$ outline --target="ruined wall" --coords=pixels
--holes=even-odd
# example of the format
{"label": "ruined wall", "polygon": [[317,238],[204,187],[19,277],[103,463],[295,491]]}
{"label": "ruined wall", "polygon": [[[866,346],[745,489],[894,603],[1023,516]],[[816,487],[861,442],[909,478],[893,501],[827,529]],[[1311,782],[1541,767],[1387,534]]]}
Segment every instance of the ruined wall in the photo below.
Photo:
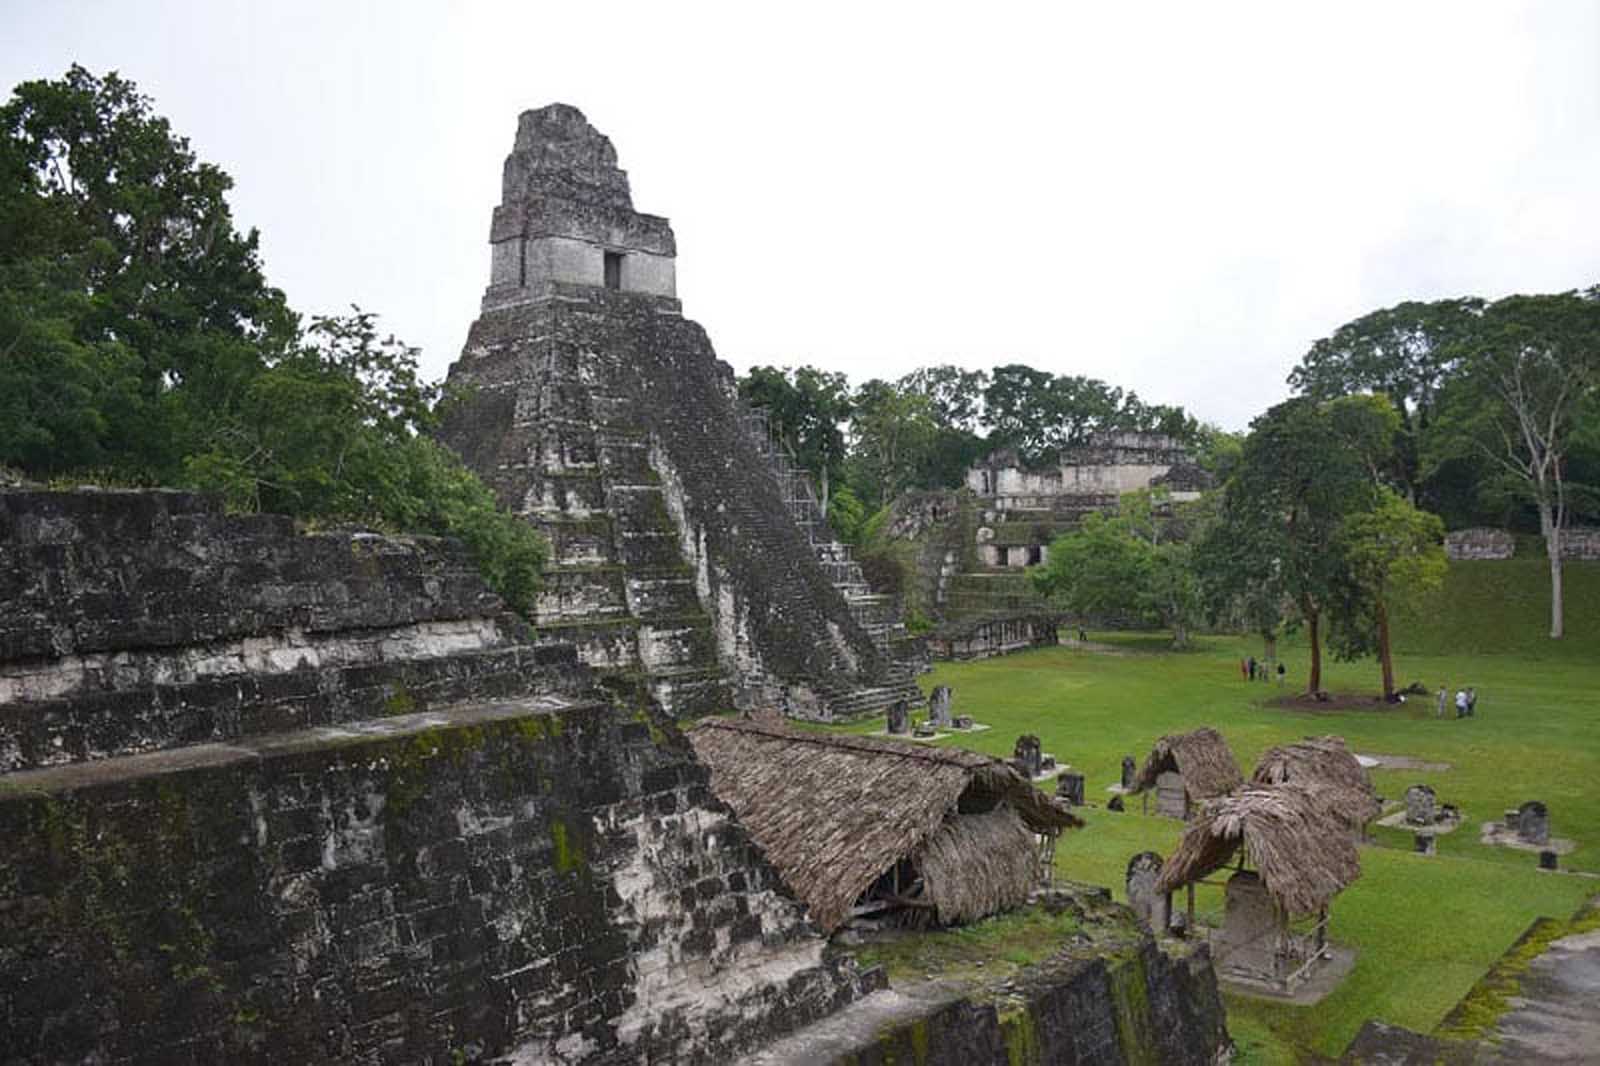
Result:
{"label": "ruined wall", "polygon": [[[0,492],[0,603],[0,772],[342,722],[527,690],[522,676],[539,672],[551,656],[529,646],[524,626],[486,589],[460,544],[435,538],[392,538],[351,531],[298,536],[284,515],[224,515],[219,499],[169,491]],[[552,676],[548,683],[562,688],[577,682]]]}
{"label": "ruined wall", "polygon": [[932,1066],[1097,1066],[1104,1063],[1159,1063],[1165,1066],[1211,1066],[1228,1060],[1231,1044],[1209,956],[1203,946],[1187,957],[1171,957],[1148,940],[1126,955],[1047,963],[1026,974],[1004,1000],[961,999],[925,1017],[882,1033],[874,1043],[833,1059],[841,1066],[881,1066],[906,1060]]}
{"label": "ruined wall", "polygon": [[1511,534],[1504,530],[1488,528],[1471,528],[1447,533],[1445,539],[1446,556],[1452,561],[1508,559],[1513,557],[1515,550],[1515,541]]}
{"label": "ruined wall", "polygon": [[1600,561],[1600,527],[1588,527],[1574,526],[1564,531],[1562,541],[1562,558],[1579,561]]}
{"label": "ruined wall", "polygon": [[825,956],[800,909],[707,786],[706,775],[673,725],[643,704],[603,693],[569,646],[537,646],[472,575],[455,543],[342,534],[298,535],[284,518],[224,516],[212,499],[162,492],[0,493],[0,576],[11,604],[0,652],[8,772],[0,780],[0,1044],[7,1062],[324,1062],[403,1063],[723,1060],[817,1016],[859,993],[853,970]]}

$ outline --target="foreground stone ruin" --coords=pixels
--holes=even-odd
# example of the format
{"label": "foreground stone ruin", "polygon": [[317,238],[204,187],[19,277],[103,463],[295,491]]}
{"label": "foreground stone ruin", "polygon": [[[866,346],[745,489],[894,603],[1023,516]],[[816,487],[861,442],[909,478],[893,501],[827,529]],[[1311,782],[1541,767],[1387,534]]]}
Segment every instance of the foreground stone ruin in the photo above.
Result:
{"label": "foreground stone ruin", "polygon": [[849,966],[830,956],[774,873],[707,789],[707,775],[671,722],[598,689],[570,646],[539,645],[482,585],[456,543],[339,533],[299,536],[283,518],[224,516],[216,500],[166,492],[0,493],[0,595],[10,606],[0,637],[0,839],[0,1042],[7,1062],[477,1062],[505,1053],[522,1062],[718,1060],[765,1041],[853,999],[862,989]]}
{"label": "foreground stone ruin", "polygon": [[736,397],[731,368],[718,361],[703,328],[684,318],[674,292],[674,238],[667,220],[633,211],[628,182],[610,143],[573,108],[555,105],[522,115],[491,228],[492,272],[482,311],[448,380],[465,395],[441,434],[500,496],[550,537],[555,557],[537,615],[542,643],[574,643],[584,661],[596,668],[643,676],[662,705],[681,715],[745,706],[777,707],[796,717],[831,719],[878,712],[898,700],[922,703],[912,678],[918,663],[892,605],[873,597],[819,516],[808,511],[793,472],[777,465],[764,432],[755,431]]}

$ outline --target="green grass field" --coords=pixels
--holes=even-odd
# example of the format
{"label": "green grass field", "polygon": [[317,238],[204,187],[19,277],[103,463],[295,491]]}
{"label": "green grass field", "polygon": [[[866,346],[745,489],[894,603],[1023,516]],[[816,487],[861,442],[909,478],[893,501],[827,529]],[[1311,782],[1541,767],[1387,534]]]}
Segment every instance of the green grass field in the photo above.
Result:
{"label": "green grass field", "polygon": [[[1157,736],[1210,724],[1226,736],[1247,776],[1264,748],[1310,735],[1339,733],[1359,752],[1399,754],[1451,765],[1447,772],[1373,771],[1379,794],[1398,799],[1410,783],[1425,782],[1465,814],[1463,827],[1441,838],[1436,858],[1412,855],[1410,833],[1378,829],[1375,842],[1361,849],[1363,877],[1333,902],[1331,936],[1360,950],[1356,969],[1334,993],[1315,1007],[1295,1008],[1229,996],[1230,1026],[1248,1062],[1292,1062],[1337,1055],[1368,1017],[1428,1032],[1536,917],[1567,917],[1600,888],[1596,877],[1539,872],[1534,854],[1479,845],[1477,825],[1531,798],[1548,803],[1553,835],[1578,842],[1563,867],[1600,876],[1600,565],[1569,566],[1567,640],[1548,641],[1540,559],[1456,565],[1436,603],[1407,620],[1399,638],[1398,675],[1429,687],[1474,685],[1480,697],[1476,719],[1435,718],[1432,698],[1350,711],[1285,711],[1264,705],[1304,681],[1305,648],[1292,639],[1279,646],[1291,672],[1288,686],[1241,681],[1239,658],[1262,652],[1258,640],[1206,636],[1191,652],[1169,652],[1163,634],[1089,634],[1109,650],[1042,649],[984,662],[940,664],[923,682],[953,686],[955,710],[992,728],[962,739],[971,748],[1007,757],[1018,734],[1037,733],[1048,751],[1087,774],[1090,803],[1103,805],[1125,753],[1142,761]],[[1126,861],[1139,850],[1170,854],[1183,828],[1176,821],[1142,815],[1136,798],[1126,814],[1088,809],[1086,828],[1064,837],[1057,851],[1062,876],[1112,887],[1120,898]],[[1328,663],[1324,686],[1335,692],[1376,693],[1377,663]],[[1199,910],[1217,915],[1221,891],[1202,887]]]}

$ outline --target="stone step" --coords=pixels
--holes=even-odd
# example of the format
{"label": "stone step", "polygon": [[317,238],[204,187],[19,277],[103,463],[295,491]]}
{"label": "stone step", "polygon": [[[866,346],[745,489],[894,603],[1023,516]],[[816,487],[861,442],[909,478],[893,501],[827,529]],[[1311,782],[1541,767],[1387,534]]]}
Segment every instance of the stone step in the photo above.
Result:
{"label": "stone step", "polygon": [[625,595],[629,612],[636,617],[645,619],[698,612],[699,606],[694,579],[686,574],[675,574],[668,577],[628,576],[625,582]]}

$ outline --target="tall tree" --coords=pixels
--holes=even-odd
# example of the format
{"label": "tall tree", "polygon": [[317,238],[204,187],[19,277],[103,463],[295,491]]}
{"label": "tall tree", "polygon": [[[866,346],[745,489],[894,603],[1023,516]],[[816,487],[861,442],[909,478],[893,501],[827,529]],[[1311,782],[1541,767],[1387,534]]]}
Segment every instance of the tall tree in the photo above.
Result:
{"label": "tall tree", "polygon": [[306,331],[260,271],[255,233],[237,232],[225,196],[232,182],[220,169],[199,161],[133,85],[112,74],[100,79],[75,65],[62,80],[28,82],[0,110],[0,461],[41,476],[63,472],[220,491],[234,509],[272,509],[308,519],[359,522],[393,530],[457,536],[465,541],[489,584],[520,610],[530,609],[546,547],[534,528],[497,506],[492,492],[426,434],[435,422],[437,391],[417,376],[416,350],[379,335],[371,315],[318,319]]}
{"label": "tall tree", "polygon": [[1459,356],[1455,346],[1462,337],[1471,333],[1484,305],[1482,300],[1466,298],[1433,302],[1408,302],[1367,314],[1340,327],[1331,336],[1317,341],[1290,375],[1289,384],[1308,397],[1321,401],[1358,393],[1375,393],[1387,396],[1399,413],[1401,425],[1391,474],[1411,502],[1417,502],[1421,476],[1420,454],[1442,390]]}
{"label": "tall tree", "polygon": [[800,466],[818,478],[819,497],[825,510],[829,507],[831,488],[841,474],[848,453],[843,427],[851,413],[851,392],[845,375],[808,366],[787,369],[759,365],[738,381],[739,392],[747,402],[766,411],[773,430],[795,454]]}
{"label": "tall tree", "polygon": [[1586,432],[1584,420],[1600,387],[1600,287],[1560,294],[1507,297],[1485,307],[1472,330],[1457,337],[1450,348],[1461,369],[1446,391],[1448,411],[1435,445],[1435,459],[1472,452],[1490,461],[1505,483],[1535,506],[1545,543],[1551,582],[1550,637],[1558,639],[1564,635],[1562,547],[1573,491],[1566,468],[1570,451]]}
{"label": "tall tree", "polygon": [[1253,422],[1234,473],[1225,489],[1220,523],[1224,528],[1249,533],[1214,548],[1209,573],[1236,581],[1235,590],[1243,591],[1250,582],[1261,582],[1266,590],[1280,588],[1295,605],[1307,629],[1310,659],[1306,691],[1315,692],[1321,688],[1322,627],[1340,574],[1335,542],[1344,516],[1367,505],[1373,490],[1363,459],[1340,435],[1326,405],[1298,397],[1271,408]]}
{"label": "tall tree", "polygon": [[889,503],[902,491],[916,482],[918,472],[923,468],[928,451],[937,438],[937,427],[928,397],[901,389],[891,383],[875,379],[863,384],[854,395],[851,425],[852,451],[852,487],[856,495],[869,510],[876,511]]}
{"label": "tall tree", "polygon": [[297,328],[280,292],[265,284],[254,234],[236,231],[225,196],[232,182],[219,168],[200,162],[132,84],[112,73],[101,79],[74,65],[63,80],[24,82],[0,111],[0,336],[8,429],[0,434],[0,459],[41,474],[89,462],[129,479],[170,481],[178,475],[183,456],[210,433],[218,417],[235,406],[266,358],[289,351]]}
{"label": "tall tree", "polygon": [[1398,598],[1422,595],[1441,586],[1447,563],[1442,546],[1443,524],[1437,516],[1418,510],[1396,493],[1386,488],[1379,490],[1373,507],[1346,516],[1334,544],[1342,565],[1335,587],[1332,638],[1341,657],[1351,658],[1370,653],[1379,659],[1384,700],[1395,701],[1395,690],[1390,627],[1391,608]]}

